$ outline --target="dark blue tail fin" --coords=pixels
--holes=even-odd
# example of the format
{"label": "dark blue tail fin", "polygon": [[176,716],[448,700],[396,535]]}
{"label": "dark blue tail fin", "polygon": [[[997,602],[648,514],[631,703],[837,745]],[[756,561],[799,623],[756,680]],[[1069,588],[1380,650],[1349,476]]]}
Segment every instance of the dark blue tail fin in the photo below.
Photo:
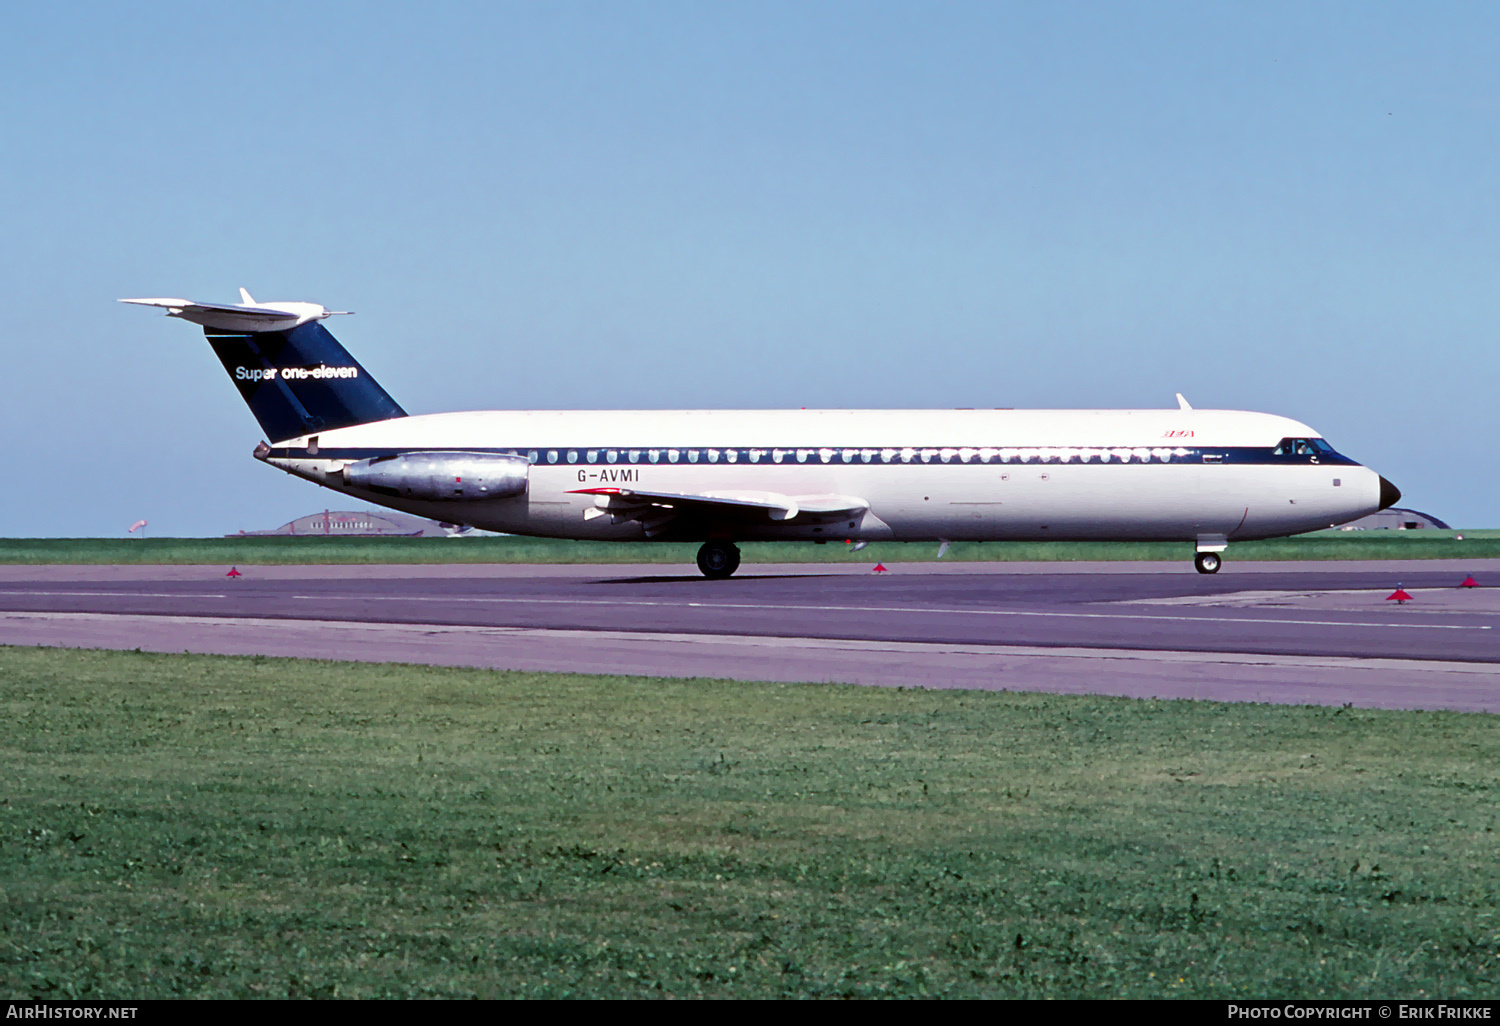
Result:
{"label": "dark blue tail fin", "polygon": [[314,320],[285,331],[235,332],[212,327],[203,328],[209,341],[271,443],[342,427],[406,416],[405,412],[322,325]]}

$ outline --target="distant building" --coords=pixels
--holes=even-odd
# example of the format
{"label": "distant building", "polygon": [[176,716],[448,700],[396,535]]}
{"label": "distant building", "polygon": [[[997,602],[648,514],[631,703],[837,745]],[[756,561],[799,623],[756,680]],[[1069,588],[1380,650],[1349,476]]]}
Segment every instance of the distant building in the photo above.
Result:
{"label": "distant building", "polygon": [[1451,530],[1450,526],[1437,518],[1421,512],[1402,508],[1392,507],[1340,526],[1339,530],[1411,530],[1428,529]]}
{"label": "distant building", "polygon": [[241,531],[226,537],[257,536],[320,536],[377,537],[448,537],[467,532],[457,525],[442,523],[397,512],[351,511],[325,511],[298,518],[273,530]]}

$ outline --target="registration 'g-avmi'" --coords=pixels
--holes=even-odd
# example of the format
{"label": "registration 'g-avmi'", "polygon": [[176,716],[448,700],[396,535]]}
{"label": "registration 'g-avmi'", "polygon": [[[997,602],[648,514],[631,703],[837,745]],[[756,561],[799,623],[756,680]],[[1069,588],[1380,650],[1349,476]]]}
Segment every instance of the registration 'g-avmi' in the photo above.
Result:
{"label": "registration 'g-avmi'", "polygon": [[240,305],[165,298],[122,300],[166,309],[169,315],[199,324],[265,434],[255,458],[335,491],[417,515],[506,533],[575,539],[699,541],[698,566],[708,578],[729,577],[739,565],[738,541],[1154,540],[1190,543],[1199,572],[1216,573],[1229,542],[1290,535],[1344,523],[1395,504],[1401,495],[1389,481],[1338,452],[1308,425],[1272,414],[1191,408],[1179,394],[1176,410],[1098,410],[493,411],[408,415],[321,323],[337,312],[309,302],[258,303],[242,288]]}

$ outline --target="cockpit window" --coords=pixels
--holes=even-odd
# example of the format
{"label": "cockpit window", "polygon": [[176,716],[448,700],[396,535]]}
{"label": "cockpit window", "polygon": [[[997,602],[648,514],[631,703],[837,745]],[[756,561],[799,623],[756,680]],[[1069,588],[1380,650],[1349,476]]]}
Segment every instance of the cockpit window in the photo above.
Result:
{"label": "cockpit window", "polygon": [[1322,438],[1283,438],[1273,451],[1273,455],[1284,456],[1300,455],[1305,456],[1329,456],[1336,455],[1335,450]]}

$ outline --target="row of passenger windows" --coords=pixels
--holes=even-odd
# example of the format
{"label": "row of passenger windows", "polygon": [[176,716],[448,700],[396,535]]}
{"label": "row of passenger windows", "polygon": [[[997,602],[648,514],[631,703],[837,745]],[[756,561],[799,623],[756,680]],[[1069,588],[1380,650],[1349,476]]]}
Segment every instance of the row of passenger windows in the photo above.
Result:
{"label": "row of passenger windows", "polygon": [[530,462],[551,464],[680,463],[842,463],[984,463],[1157,462],[1164,463],[1190,455],[1190,449],[1176,448],[860,448],[640,449],[555,449],[526,451]]}

